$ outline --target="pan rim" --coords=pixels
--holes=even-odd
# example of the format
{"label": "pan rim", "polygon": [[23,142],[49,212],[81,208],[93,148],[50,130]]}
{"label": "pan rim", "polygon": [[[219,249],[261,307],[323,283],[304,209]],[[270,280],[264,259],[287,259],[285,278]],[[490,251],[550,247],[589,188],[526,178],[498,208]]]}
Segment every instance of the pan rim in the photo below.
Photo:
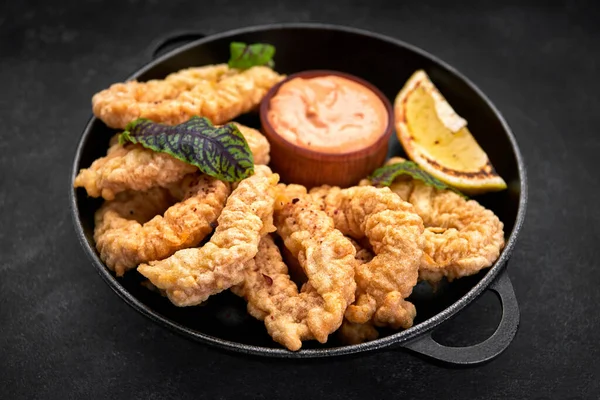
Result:
{"label": "pan rim", "polygon": [[434,316],[406,330],[365,343],[322,349],[302,349],[296,352],[292,352],[286,349],[250,345],[222,339],[193,330],[166,317],[151,309],[129,293],[104,265],[86,239],[81,221],[74,182],[79,166],[83,147],[97,117],[92,116],[88,121],[79,139],[72,167],[69,192],[71,217],[77,236],[86,254],[100,275],[113,291],[134,309],[152,320],[188,338],[225,350],[253,355],[283,358],[318,358],[347,355],[362,352],[369,352],[399,346],[424,334],[451,318],[479,297],[493,282],[506,267],[524,222],[528,197],[528,186],[525,162],[512,131],[501,113],[483,91],[455,68],[439,58],[416,46],[395,38],[371,31],[342,25],[322,23],[274,23],[249,26],[213,34],[191,42],[168,52],[144,65],[126,79],[134,79],[155,66],[180,53],[203,44],[232,36],[260,31],[290,29],[325,30],[342,32],[365,36],[401,47],[416,53],[449,71],[471,88],[487,105],[498,119],[509,141],[516,160],[521,192],[514,226],[498,259],[475,286],[453,304]]}

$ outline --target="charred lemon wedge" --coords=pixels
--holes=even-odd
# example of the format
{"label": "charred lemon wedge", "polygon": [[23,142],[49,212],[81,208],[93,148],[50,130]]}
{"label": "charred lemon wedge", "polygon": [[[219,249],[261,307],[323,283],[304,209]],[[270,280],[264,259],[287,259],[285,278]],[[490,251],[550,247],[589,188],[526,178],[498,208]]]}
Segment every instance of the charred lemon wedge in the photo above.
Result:
{"label": "charred lemon wedge", "polygon": [[396,130],[397,135],[408,156],[423,169],[443,182],[471,195],[506,189],[506,183],[496,172],[487,155],[474,138],[467,127],[467,122],[456,113],[423,70],[418,70],[411,76],[395,99],[394,107]]}

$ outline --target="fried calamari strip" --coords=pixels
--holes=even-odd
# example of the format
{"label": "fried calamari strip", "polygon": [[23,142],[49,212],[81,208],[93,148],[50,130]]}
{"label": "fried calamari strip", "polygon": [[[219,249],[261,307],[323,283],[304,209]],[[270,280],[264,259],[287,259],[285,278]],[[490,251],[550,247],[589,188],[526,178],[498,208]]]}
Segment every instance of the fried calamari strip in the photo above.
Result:
{"label": "fried calamari strip", "polygon": [[144,148],[140,145],[128,144],[124,146],[116,143],[109,148],[107,156],[95,160],[89,168],[80,170],[74,182],[74,187],[84,187],[88,195],[92,197],[102,197],[106,200],[113,200],[118,193],[128,190],[145,191],[156,186],[165,187],[182,179],[186,175],[198,171],[197,167],[176,159],[168,154],[156,152],[152,150]]}
{"label": "fried calamari strip", "polygon": [[94,114],[111,128],[123,129],[130,122],[138,118],[146,118],[156,122],[174,125],[184,122],[195,115],[208,118],[215,124],[222,124],[242,114],[253,110],[260,102],[269,89],[285,77],[267,67],[258,66],[242,71],[230,70],[227,65],[220,64],[193,69],[189,69],[171,74],[166,79],[143,82],[132,81],[114,84],[93,96],[92,105]]}
{"label": "fried calamari strip", "polygon": [[[308,280],[299,293],[296,285],[290,278],[288,269],[272,237],[267,236],[262,239],[257,256],[248,262],[245,269],[245,278],[242,284],[231,290],[248,300],[248,312],[258,319],[263,320],[268,331],[275,341],[294,351],[300,349],[303,341],[315,339],[322,343],[326,342],[329,335],[338,329],[342,322],[345,309],[353,301],[356,284],[353,276],[356,262],[354,255],[356,251],[350,240],[344,237],[333,225],[333,221],[316,205],[305,199],[294,198],[279,207],[275,221],[286,248],[302,269]],[[277,191],[285,190],[285,185],[280,184]]]}
{"label": "fried calamari strip", "polygon": [[290,280],[287,266],[283,261],[280,252],[271,235],[265,235],[261,240],[259,244],[258,252],[254,259],[248,261],[244,269],[244,281],[239,285],[232,287],[231,290],[237,295],[244,298],[248,303],[248,310],[249,314],[258,319],[263,320],[270,314],[276,312],[279,305],[283,303],[286,298],[293,297],[298,295],[298,290],[296,284]]}
{"label": "fried calamari strip", "polygon": [[101,258],[111,270],[115,271],[117,276],[121,276],[128,270],[134,268],[140,263],[165,258],[181,249],[194,246],[201,242],[213,229],[212,225],[216,220],[224,206],[230,191],[228,184],[198,173],[194,173],[186,176],[181,182],[170,191],[165,188],[153,188],[146,192],[138,192],[128,191],[120,193],[115,200],[105,202],[95,214],[95,222],[94,239]]}
{"label": "fried calamari strip", "polygon": [[[303,340],[315,339],[322,343],[326,342],[329,335],[340,327],[347,306],[353,302],[356,286],[354,279],[354,272],[357,262],[354,258],[356,251],[352,243],[335,228],[332,219],[316,205],[306,199],[297,198],[284,205],[282,209],[276,213],[276,223],[278,231],[286,246],[301,265],[308,279],[301,292],[297,296],[277,297],[272,300],[267,296],[257,296],[261,301],[256,301],[253,307],[262,309],[265,314],[264,320],[267,330],[274,340],[292,350],[300,349]],[[287,287],[295,286],[288,276]],[[245,290],[249,293],[257,293],[257,288]],[[282,263],[281,256],[277,250],[277,262]]]}
{"label": "fried calamari strip", "polygon": [[[247,307],[248,313],[257,319],[266,323],[271,319],[280,319],[282,312],[287,312],[285,332],[279,333],[277,329],[272,335],[275,340],[289,349],[295,351],[301,349],[302,341],[314,338],[308,326],[302,322],[306,316],[299,313],[300,309],[296,307],[288,310],[282,310],[286,303],[290,303],[289,299],[294,298],[298,303],[311,304],[319,304],[319,298],[316,292],[306,293],[299,293],[296,284],[291,280],[287,266],[283,261],[278,247],[271,236],[267,235],[263,237],[259,245],[259,250],[255,258],[247,262],[245,269],[245,278],[241,284],[230,289],[236,294],[245,299],[248,303]],[[277,328],[277,324],[268,324],[271,326]],[[302,310],[302,314],[306,314],[306,310]]]}
{"label": "fried calamari strip", "polygon": [[[288,269],[288,272],[291,278],[297,285],[301,285],[307,282],[308,279],[298,260],[293,255],[284,245],[281,249],[281,255]],[[354,246],[356,250],[355,259],[361,264],[372,260],[373,256],[372,252],[368,249],[364,247],[352,238],[345,236]]]}
{"label": "fried calamari strip", "polygon": [[[102,197],[107,200],[113,200],[116,194],[125,190],[131,190],[144,191],[157,186],[164,187],[181,180],[185,175],[197,171],[197,167],[179,160],[166,153],[156,152],[138,145],[131,144],[121,145],[113,138],[106,156],[95,160],[89,168],[80,170],[74,182],[74,187],[84,187],[90,197]],[[270,147],[266,137],[255,129],[236,123],[252,151],[255,164],[268,164]]]}
{"label": "fried calamari strip", "polygon": [[164,290],[172,303],[178,306],[188,306],[200,304],[210,296],[238,284],[244,279],[244,264],[256,256],[261,237],[276,230],[273,224],[273,209],[275,198],[275,189],[279,176],[265,166],[256,166],[254,175],[242,180],[227,200],[226,205],[217,221],[218,225],[210,241],[200,248],[184,249],[163,260],[140,265],[137,270],[152,282],[157,288]]}
{"label": "fried calamari strip", "polygon": [[[345,318],[338,332],[338,335],[342,341],[347,344],[357,344],[377,339],[379,337],[379,333],[372,323],[370,321],[364,324],[352,323]],[[369,249],[362,247],[359,243],[354,240],[351,240],[356,249],[356,253],[355,257],[359,265],[361,265],[372,261],[374,254]]]}
{"label": "fried calamari strip", "polygon": [[308,279],[298,260],[293,255],[289,249],[285,246],[281,246],[280,250],[283,261],[287,267],[289,276],[296,284],[301,286],[306,283]]}
{"label": "fried calamari strip", "polygon": [[357,301],[348,307],[346,318],[352,323],[364,324],[371,320],[375,326],[389,326],[393,328],[409,328],[416,314],[415,305],[405,300],[411,293],[417,282],[419,264],[422,256],[423,236],[423,221],[414,211],[412,205],[403,201],[388,188],[376,188],[367,186],[344,189],[325,186],[312,189],[310,195],[316,203],[320,203],[325,211],[334,219],[336,229],[357,240],[367,237],[375,255],[373,259],[357,267],[355,276],[357,284]]}
{"label": "fried calamari strip", "polygon": [[[424,234],[425,238],[424,255],[420,268],[420,278],[434,284],[445,276],[449,281],[466,276],[475,274],[484,268],[491,266],[497,259],[505,244],[503,228],[503,224],[495,214],[474,200],[468,200],[449,190],[439,190],[406,176],[401,176],[393,182],[390,189],[404,200],[413,204],[415,211],[423,220],[426,227]],[[397,157],[389,160],[387,164],[402,163],[404,159]]]}

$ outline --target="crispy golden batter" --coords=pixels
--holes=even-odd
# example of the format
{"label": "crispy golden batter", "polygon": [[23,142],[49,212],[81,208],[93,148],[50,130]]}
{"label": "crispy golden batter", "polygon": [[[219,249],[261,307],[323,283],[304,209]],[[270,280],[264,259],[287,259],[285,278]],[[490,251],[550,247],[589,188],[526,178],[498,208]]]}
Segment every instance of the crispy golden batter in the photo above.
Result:
{"label": "crispy golden batter", "polygon": [[174,125],[184,122],[195,115],[208,118],[215,124],[222,124],[242,114],[253,110],[260,102],[269,89],[284,78],[268,67],[258,66],[244,71],[230,70],[225,64],[217,65],[185,70],[171,74],[166,79],[143,82],[132,81],[114,84],[93,96],[92,105],[94,114],[111,128],[123,129],[128,123],[138,118],[147,118],[153,121]]}
{"label": "crispy golden batter", "polygon": [[414,305],[404,299],[410,295],[417,281],[419,264],[422,256],[423,236],[423,221],[414,211],[412,205],[403,201],[388,188],[376,188],[367,186],[344,189],[324,186],[312,189],[310,193],[315,202],[320,204],[333,219],[336,227],[345,234],[358,240],[367,237],[375,255],[372,260],[358,266],[356,270],[357,296],[356,303],[348,307],[346,317],[350,322],[363,324],[371,320],[377,326],[389,326],[393,328],[409,328],[416,314]]}
{"label": "crispy golden batter", "polygon": [[266,137],[258,130],[241,124],[236,122],[233,122],[238,128],[246,140],[253,155],[254,163],[258,165],[267,165],[270,160],[270,145]]}
{"label": "crispy golden batter", "polygon": [[341,341],[346,344],[357,344],[377,339],[379,337],[379,333],[371,321],[363,324],[353,323],[345,319],[342,324],[338,332],[338,335]]}
{"label": "crispy golden batter", "polygon": [[[282,258],[288,269],[288,272],[291,278],[297,285],[301,285],[307,282],[308,279],[297,258],[294,257],[290,250],[286,247],[282,245],[281,252]],[[354,246],[356,250],[355,258],[360,264],[370,261],[373,257],[372,252],[368,249],[362,247],[358,242],[351,238],[346,236],[346,237]]]}
{"label": "crispy golden batter", "polygon": [[[316,205],[305,199],[294,199],[276,213],[276,225],[285,245],[299,262],[308,278],[308,282],[297,296],[279,296],[277,293],[271,298],[268,291],[256,296],[254,307],[262,309],[266,328],[274,340],[292,350],[299,350],[303,340],[315,339],[322,343],[326,342],[329,335],[340,327],[346,308],[354,299],[356,284],[354,280],[354,272],[357,262],[354,258],[356,251],[351,242],[334,227],[332,219]],[[286,289],[289,293],[293,293],[294,284],[287,275]],[[258,293],[257,288],[247,288],[246,293]],[[276,262],[282,264],[281,257],[277,249]],[[255,279],[254,282],[265,285],[265,280]],[[268,264],[262,261],[257,262],[257,266]],[[277,248],[271,248],[274,253]],[[281,265],[278,270],[284,270]]]}
{"label": "crispy golden batter", "polygon": [[[170,191],[164,188],[153,188],[146,192],[138,192],[128,191],[120,193],[115,200],[105,202],[95,214],[95,224],[94,239],[101,258],[111,270],[115,271],[118,276],[141,263],[168,257],[178,250],[196,245],[213,230],[212,225],[217,219],[229,194],[229,186],[225,183],[202,174],[194,173],[185,177],[182,182]],[[171,206],[178,200],[182,201]]]}
{"label": "crispy golden batter", "polygon": [[309,281],[297,258],[296,259],[288,248],[282,245],[280,248],[282,258],[284,262],[288,269],[288,273],[290,277],[296,284],[300,286]]}
{"label": "crispy golden batter", "polygon": [[188,306],[200,304],[210,296],[240,283],[244,277],[244,264],[256,256],[261,237],[275,230],[273,223],[273,209],[275,198],[275,187],[280,176],[273,174],[267,166],[255,166],[256,174],[242,181],[227,199],[226,205],[217,221],[218,225],[210,241],[201,248],[184,249],[163,260],[140,265],[137,270],[152,282],[157,288],[164,290],[172,303],[178,306]]}
{"label": "crispy golden batter", "polygon": [[295,184],[291,184],[279,183],[277,186],[275,208],[276,211],[281,210],[285,205],[291,201],[296,198],[301,198],[307,196],[308,192],[306,187],[302,185]]}
{"label": "crispy golden batter", "polygon": [[74,187],[82,187],[86,189],[88,195],[92,197],[102,197],[106,200],[113,200],[118,193],[128,190],[144,191],[157,186],[164,187],[179,181],[186,175],[197,171],[197,167],[176,159],[168,154],[156,152],[138,145],[128,144],[124,146],[117,143],[109,148],[107,156],[95,160],[89,168],[80,170],[74,182]]}
{"label": "crispy golden batter", "polygon": [[[401,176],[389,188],[403,199],[413,204],[416,213],[421,216],[426,227],[425,232],[424,256],[420,268],[420,278],[434,284],[446,276],[449,281],[476,273],[494,263],[505,243],[504,239],[503,224],[493,212],[483,207],[476,200],[467,200],[450,190],[439,190],[411,178]],[[388,165],[404,161],[399,157],[388,160]]]}
{"label": "crispy golden batter", "polygon": [[[197,171],[197,167],[179,160],[166,153],[156,152],[138,145],[131,144],[121,145],[115,140],[111,140],[112,144],[108,151],[106,156],[95,160],[89,168],[80,170],[74,182],[74,187],[84,187],[90,197],[102,197],[107,200],[113,200],[116,194],[125,190],[131,190],[144,191],[156,186],[164,187],[181,180],[185,175]],[[245,137],[252,152],[256,164],[268,164],[270,146],[265,136],[255,129],[236,123],[241,132]]]}
{"label": "crispy golden batter", "polygon": [[245,298],[248,303],[248,313],[259,320],[264,320],[266,316],[276,313],[279,305],[284,302],[285,298],[297,296],[298,292],[296,284],[290,280],[286,265],[282,260],[280,252],[271,235],[266,235],[260,240],[258,252],[254,259],[247,262],[244,271],[244,281],[239,285],[232,287],[231,290],[237,295]]}
{"label": "crispy golden batter", "polygon": [[[373,325],[371,321],[363,324],[352,323],[345,319],[340,328],[338,335],[344,344],[356,344],[377,339],[379,337],[379,333]],[[357,251],[355,257],[359,264],[360,265],[370,262],[373,259],[374,255],[369,249],[362,247],[356,240],[351,240]]]}
{"label": "crispy golden batter", "polygon": [[296,184],[289,184],[279,183],[277,187],[278,195],[279,200],[281,201],[280,205],[282,206],[288,203],[295,198],[300,198],[306,196],[308,192],[306,187],[302,185]]}

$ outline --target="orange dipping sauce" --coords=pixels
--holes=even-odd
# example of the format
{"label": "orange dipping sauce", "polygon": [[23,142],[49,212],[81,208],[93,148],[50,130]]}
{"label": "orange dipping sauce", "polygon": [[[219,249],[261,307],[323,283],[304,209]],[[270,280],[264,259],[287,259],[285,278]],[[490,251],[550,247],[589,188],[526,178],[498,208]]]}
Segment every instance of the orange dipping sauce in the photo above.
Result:
{"label": "orange dipping sauce", "polygon": [[388,110],[380,98],[373,91],[359,83],[339,76],[328,75],[309,78],[297,77],[284,83],[270,101],[267,116],[270,125],[283,139],[297,146],[316,151],[331,153],[346,153],[366,148],[374,144],[386,131],[389,120]]}

